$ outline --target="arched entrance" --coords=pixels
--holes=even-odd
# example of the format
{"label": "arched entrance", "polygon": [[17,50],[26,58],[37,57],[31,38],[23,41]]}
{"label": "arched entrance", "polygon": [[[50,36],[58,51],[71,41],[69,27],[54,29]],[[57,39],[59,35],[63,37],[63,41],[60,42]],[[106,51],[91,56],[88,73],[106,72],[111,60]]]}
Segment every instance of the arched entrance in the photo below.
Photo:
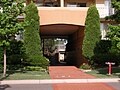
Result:
{"label": "arched entrance", "polygon": [[41,25],[40,27],[40,31],[41,39],[45,39],[56,38],[67,39],[68,43],[66,45],[66,59],[67,65],[73,65],[79,67],[82,63],[87,62],[83,59],[82,52],[82,45],[84,34],[84,26],[69,24],[51,24],[47,25]]}

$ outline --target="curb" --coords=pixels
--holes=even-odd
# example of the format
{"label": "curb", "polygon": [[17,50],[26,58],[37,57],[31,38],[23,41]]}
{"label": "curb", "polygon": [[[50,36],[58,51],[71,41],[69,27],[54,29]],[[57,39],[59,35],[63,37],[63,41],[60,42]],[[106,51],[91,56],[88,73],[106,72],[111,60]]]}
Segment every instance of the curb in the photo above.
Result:
{"label": "curb", "polygon": [[103,83],[114,82],[120,82],[120,78],[115,78],[117,79],[59,79],[45,80],[8,80],[0,81],[0,85],[7,84],[50,84],[63,83],[101,83],[99,82]]}

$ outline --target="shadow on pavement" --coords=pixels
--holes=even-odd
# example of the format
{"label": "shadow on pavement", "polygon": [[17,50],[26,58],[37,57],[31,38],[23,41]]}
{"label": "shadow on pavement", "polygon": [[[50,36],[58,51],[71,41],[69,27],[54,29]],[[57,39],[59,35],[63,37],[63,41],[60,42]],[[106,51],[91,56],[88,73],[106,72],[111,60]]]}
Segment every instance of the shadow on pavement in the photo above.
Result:
{"label": "shadow on pavement", "polygon": [[4,85],[0,85],[0,90],[5,90],[6,88],[10,88],[10,86],[6,84]]}

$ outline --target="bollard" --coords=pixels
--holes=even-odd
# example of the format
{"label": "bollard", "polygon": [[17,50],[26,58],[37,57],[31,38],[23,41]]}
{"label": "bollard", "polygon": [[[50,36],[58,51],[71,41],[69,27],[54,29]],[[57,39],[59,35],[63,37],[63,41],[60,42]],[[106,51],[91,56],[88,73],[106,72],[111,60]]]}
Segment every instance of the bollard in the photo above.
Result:
{"label": "bollard", "polygon": [[112,65],[115,65],[115,63],[111,62],[106,62],[105,64],[109,65],[108,70],[108,75],[111,75],[112,73]]}

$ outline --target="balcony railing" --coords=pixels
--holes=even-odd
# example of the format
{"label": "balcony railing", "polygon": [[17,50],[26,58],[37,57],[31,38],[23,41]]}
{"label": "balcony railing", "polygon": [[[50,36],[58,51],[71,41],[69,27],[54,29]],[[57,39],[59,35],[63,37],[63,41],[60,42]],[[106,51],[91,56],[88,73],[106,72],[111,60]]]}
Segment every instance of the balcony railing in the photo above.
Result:
{"label": "balcony railing", "polygon": [[104,17],[109,16],[113,14],[114,14],[114,9],[112,8],[108,8],[104,6],[100,6],[102,7],[97,7],[100,17],[101,18],[106,18]]}

